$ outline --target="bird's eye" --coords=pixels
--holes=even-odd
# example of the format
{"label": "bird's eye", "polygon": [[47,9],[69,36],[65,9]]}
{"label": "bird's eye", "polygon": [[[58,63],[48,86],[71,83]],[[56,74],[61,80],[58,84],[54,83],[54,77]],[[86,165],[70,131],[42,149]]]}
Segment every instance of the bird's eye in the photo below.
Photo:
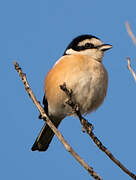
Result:
{"label": "bird's eye", "polygon": [[86,43],[85,46],[87,48],[93,48],[94,46],[94,45],[90,43]]}

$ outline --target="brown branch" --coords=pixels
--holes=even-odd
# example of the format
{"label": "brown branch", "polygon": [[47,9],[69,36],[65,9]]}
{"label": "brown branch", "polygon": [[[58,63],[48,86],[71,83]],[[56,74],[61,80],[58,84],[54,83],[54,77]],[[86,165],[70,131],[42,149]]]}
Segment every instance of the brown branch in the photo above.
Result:
{"label": "brown branch", "polygon": [[86,131],[88,134],[92,139],[99,149],[103,151],[114,163],[118,166],[126,173],[131,177],[136,180],[136,175],[131,172],[117,159],[115,157],[101,142],[95,135],[93,132],[93,128],[92,124],[90,124],[87,120],[83,118],[80,112],[79,106],[78,105],[73,103],[72,100],[72,90],[69,91],[67,88],[65,83],[59,87],[65,92],[69,99],[66,103],[70,106],[71,106],[72,110],[75,112],[79,119],[83,127]]}
{"label": "brown branch", "polygon": [[84,167],[93,178],[98,180],[102,180],[102,178],[94,171],[92,167],[91,167],[77,154],[67,142],[59,131],[54,125],[46,114],[44,110],[40,104],[37,100],[32,91],[30,87],[26,78],[26,76],[22,71],[22,70],[17,62],[14,62],[14,66],[16,70],[19,74],[19,75],[23,82],[26,90],[29,96],[32,100],[34,104],[35,104],[41,115],[43,119],[46,119],[46,122],[53,131],[64,146],[69,153]]}
{"label": "brown branch", "polygon": [[136,74],[132,68],[131,66],[131,62],[129,57],[127,57],[127,61],[128,63],[127,67],[132,74],[134,78],[135,82],[136,80]]}
{"label": "brown branch", "polygon": [[135,45],[136,43],[136,38],[132,31],[130,26],[128,22],[128,21],[125,23],[127,31],[132,40]]}

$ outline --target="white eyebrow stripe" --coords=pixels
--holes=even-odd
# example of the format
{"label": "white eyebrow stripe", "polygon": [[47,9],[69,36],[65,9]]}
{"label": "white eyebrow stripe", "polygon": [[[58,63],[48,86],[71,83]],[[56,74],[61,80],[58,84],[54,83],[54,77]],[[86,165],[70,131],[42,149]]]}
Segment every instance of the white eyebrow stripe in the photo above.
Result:
{"label": "white eyebrow stripe", "polygon": [[78,46],[83,46],[87,43],[91,43],[95,46],[98,46],[103,44],[101,40],[94,38],[90,38],[92,39],[86,39],[78,43]]}

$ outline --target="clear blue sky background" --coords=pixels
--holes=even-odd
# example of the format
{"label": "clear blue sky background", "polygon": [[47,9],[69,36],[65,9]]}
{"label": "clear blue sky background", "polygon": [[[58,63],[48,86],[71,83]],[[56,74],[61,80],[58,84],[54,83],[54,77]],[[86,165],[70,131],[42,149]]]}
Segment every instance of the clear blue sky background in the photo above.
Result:
{"label": "clear blue sky background", "polygon": [[[106,53],[103,62],[109,73],[109,85],[107,97],[103,105],[95,112],[87,116],[87,119],[94,124],[94,131],[101,140],[122,163],[132,171],[136,173],[136,144],[135,140],[136,134],[136,85],[131,75],[126,67],[127,63],[125,58],[129,55],[132,59],[132,65],[136,70],[136,48],[127,33],[125,27],[125,21],[129,21],[133,30],[136,35],[136,1],[123,0],[117,1],[112,1],[106,0],[100,1],[84,0],[57,0],[41,0],[37,1],[33,0],[25,0],[21,1],[17,0],[6,0],[0,2],[0,97],[0,108],[1,112],[0,129],[0,179],[5,180],[12,179],[16,180],[39,179],[63,179],[67,180],[71,179],[86,180],[92,179],[89,175],[73,158],[64,148],[55,136],[49,150],[43,153],[37,152],[31,152],[31,147],[39,131],[43,124],[38,118],[39,113],[29,98],[24,89],[23,85],[14,68],[13,63],[15,59],[18,61],[26,74],[32,89],[40,102],[43,97],[43,83],[45,75],[64,51],[69,42],[75,37],[79,35],[88,33],[97,36],[105,42],[113,44],[113,49]],[[78,119],[69,117],[62,122],[59,129],[72,146],[81,156],[91,166],[106,180],[110,180],[121,179],[126,180],[131,179],[123,172],[102,152],[97,148],[87,134],[81,133],[81,126]]]}

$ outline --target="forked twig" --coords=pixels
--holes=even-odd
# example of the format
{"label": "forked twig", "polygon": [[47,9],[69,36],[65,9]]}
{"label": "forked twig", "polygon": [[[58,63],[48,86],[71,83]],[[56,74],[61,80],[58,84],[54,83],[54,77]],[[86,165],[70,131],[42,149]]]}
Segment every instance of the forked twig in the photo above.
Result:
{"label": "forked twig", "polygon": [[70,107],[71,105],[72,110],[75,112],[79,119],[83,127],[94,142],[98,147],[101,150],[105,153],[106,153],[107,156],[118,166],[126,173],[131,177],[136,180],[136,175],[129,171],[120,161],[116,159],[112,153],[107,149],[95,135],[93,132],[92,124],[91,124],[84,118],[82,116],[80,112],[80,107],[78,107],[78,105],[73,103],[72,98],[72,92],[70,89],[70,93],[66,86],[66,83],[62,84],[64,85],[60,85],[61,90],[63,90],[65,92],[69,99],[67,102],[67,105],[68,103]]}
{"label": "forked twig", "polygon": [[56,135],[61,142],[69,153],[84,167],[93,178],[98,180],[102,180],[102,178],[94,171],[92,167],[91,167],[79,156],[67,142],[59,131],[54,125],[49,118],[40,104],[37,100],[30,87],[26,78],[26,76],[22,71],[22,70],[17,62],[14,62],[14,66],[16,70],[19,74],[19,75],[23,82],[26,90],[29,96],[32,100],[36,106],[39,111],[41,115],[44,120],[46,119],[46,122],[52,130]]}
{"label": "forked twig", "polygon": [[135,82],[136,80],[136,74],[132,68],[131,66],[131,62],[129,57],[127,57],[127,61],[128,63],[127,67],[132,74],[134,78]]}

